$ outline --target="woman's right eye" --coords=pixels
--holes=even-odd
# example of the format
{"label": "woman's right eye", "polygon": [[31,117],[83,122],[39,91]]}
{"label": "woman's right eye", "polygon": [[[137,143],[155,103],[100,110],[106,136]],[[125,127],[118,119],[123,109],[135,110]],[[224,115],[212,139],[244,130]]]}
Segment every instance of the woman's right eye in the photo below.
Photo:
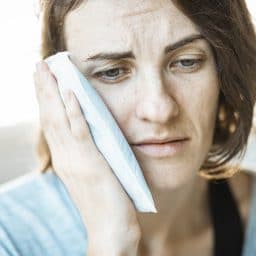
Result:
{"label": "woman's right eye", "polygon": [[115,81],[119,79],[122,75],[129,73],[127,70],[128,69],[122,68],[115,68],[111,69],[103,71],[97,72],[95,75],[101,79],[107,81]]}

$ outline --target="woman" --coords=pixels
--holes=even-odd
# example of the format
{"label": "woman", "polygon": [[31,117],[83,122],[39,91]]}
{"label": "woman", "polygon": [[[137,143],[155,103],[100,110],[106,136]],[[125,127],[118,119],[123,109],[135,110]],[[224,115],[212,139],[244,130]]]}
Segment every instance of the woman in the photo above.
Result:
{"label": "woman", "polygon": [[[250,235],[244,240],[244,228],[249,231],[249,216],[249,209],[256,195],[252,189],[253,174],[238,171],[242,168],[231,168],[231,161],[244,153],[252,125],[253,108],[255,101],[255,74],[256,38],[244,1],[173,1],[167,0],[153,1],[108,1],[51,0],[42,2],[42,59],[60,51],[67,50],[71,52],[75,63],[99,93],[111,111],[136,155],[153,196],[158,213],[154,214],[137,212],[108,165],[95,146],[74,94],[66,92],[66,109],[61,101],[56,80],[44,62],[38,63],[34,78],[40,113],[42,131],[38,149],[42,160],[41,173],[2,194],[1,203],[4,214],[1,221],[2,231],[1,250],[3,255],[206,255],[254,255]],[[217,184],[210,180],[221,180]],[[70,194],[64,191],[64,184]],[[72,205],[71,197],[77,209]],[[24,231],[28,231],[23,239]]]}

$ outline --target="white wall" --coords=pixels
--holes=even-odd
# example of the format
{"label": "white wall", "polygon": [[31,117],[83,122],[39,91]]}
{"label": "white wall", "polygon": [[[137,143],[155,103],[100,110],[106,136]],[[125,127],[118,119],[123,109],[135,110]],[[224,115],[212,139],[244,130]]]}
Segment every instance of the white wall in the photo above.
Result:
{"label": "white wall", "polygon": [[246,0],[249,10],[250,10],[253,17],[253,21],[255,22],[256,25],[256,1],[254,0]]}
{"label": "white wall", "polygon": [[13,0],[9,1],[1,1],[0,16],[0,65],[0,126],[15,124],[15,123],[34,119],[37,114],[37,108],[33,85],[33,73],[34,63],[38,57],[38,44],[39,40],[38,23],[35,13],[34,0],[27,0],[23,1],[17,0]]}

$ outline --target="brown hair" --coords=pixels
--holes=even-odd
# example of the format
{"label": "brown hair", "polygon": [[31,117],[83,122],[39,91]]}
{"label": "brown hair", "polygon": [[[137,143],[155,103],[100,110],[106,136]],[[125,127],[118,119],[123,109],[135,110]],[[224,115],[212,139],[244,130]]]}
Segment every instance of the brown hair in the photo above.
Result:
{"label": "brown hair", "polygon": [[[219,100],[219,104],[212,147],[199,173],[202,176],[209,179],[215,179],[229,177],[233,175],[239,168],[231,168],[229,164],[232,159],[241,159],[245,151],[252,125],[253,111],[256,95],[255,85],[256,79],[256,37],[249,13],[244,0],[225,0],[221,1],[203,0],[173,0],[174,3],[198,28],[210,45],[214,55],[221,90]],[[66,50],[64,36],[63,24],[67,13],[76,8],[86,0],[40,0],[41,7],[42,35],[41,55],[43,59],[60,51]],[[41,161],[40,171],[44,171],[52,167],[50,151],[42,131],[39,131],[39,138],[37,146],[38,150],[38,154]]]}

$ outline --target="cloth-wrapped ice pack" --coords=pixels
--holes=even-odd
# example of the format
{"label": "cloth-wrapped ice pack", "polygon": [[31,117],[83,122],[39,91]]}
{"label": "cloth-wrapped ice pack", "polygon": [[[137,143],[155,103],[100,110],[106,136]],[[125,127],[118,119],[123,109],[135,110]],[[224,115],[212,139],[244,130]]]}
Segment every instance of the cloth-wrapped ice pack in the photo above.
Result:
{"label": "cloth-wrapped ice pack", "polygon": [[86,120],[91,134],[95,144],[106,160],[122,186],[133,202],[137,210],[141,212],[157,212],[151,193],[145,180],[141,169],[131,148],[108,108],[96,90],[70,59],[70,53],[66,51],[64,52],[60,52],[45,59],[45,61],[56,78],[62,99],[63,99],[63,92],[67,89],[71,89],[77,97]]}

